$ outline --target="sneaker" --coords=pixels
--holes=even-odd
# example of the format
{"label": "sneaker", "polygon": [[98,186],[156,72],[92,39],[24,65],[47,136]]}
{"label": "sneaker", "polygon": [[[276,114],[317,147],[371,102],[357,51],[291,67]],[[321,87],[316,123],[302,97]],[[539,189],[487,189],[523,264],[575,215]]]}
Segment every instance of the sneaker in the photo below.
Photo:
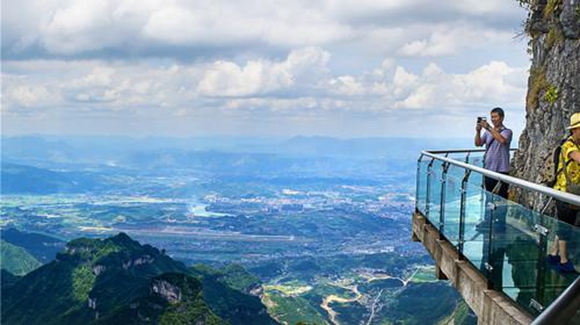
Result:
{"label": "sneaker", "polygon": [[560,259],[559,255],[554,255],[548,254],[546,258],[549,264],[555,265],[559,263]]}
{"label": "sneaker", "polygon": [[559,271],[563,273],[576,273],[575,267],[574,266],[570,260],[569,260],[565,263],[560,263],[558,267]]}

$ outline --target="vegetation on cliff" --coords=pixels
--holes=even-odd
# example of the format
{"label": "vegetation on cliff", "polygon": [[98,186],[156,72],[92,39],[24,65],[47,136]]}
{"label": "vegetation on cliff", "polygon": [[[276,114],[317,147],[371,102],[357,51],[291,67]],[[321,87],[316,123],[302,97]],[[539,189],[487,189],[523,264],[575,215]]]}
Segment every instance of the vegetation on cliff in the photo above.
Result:
{"label": "vegetation on cliff", "polygon": [[[518,0],[521,6],[528,10],[528,16],[524,24],[524,30],[529,39],[529,53],[532,59],[528,84],[528,91],[526,99],[526,125],[519,142],[519,149],[514,158],[514,176],[538,183],[545,184],[552,177],[553,167],[551,156],[552,150],[566,133],[565,129],[572,114],[580,111],[580,46],[580,3],[572,1],[554,0]],[[537,196],[518,194],[518,200],[529,207],[542,208],[545,202]]]}

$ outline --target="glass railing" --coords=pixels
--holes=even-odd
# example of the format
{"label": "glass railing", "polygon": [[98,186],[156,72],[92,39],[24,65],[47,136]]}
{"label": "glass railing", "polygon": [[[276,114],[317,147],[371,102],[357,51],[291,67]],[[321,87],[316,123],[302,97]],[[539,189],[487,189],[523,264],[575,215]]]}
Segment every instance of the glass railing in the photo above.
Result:
{"label": "glass railing", "polygon": [[467,151],[469,150],[448,152],[423,152],[418,160],[417,177],[416,209],[436,227],[444,238],[458,249],[461,257],[468,261],[486,277],[489,287],[502,292],[529,313],[536,316],[544,310],[577,279],[579,273],[562,269],[559,262],[548,257],[556,240],[566,239],[567,256],[577,270],[580,270],[580,228],[559,221],[553,216],[532,210],[484,189],[482,185],[483,176],[493,178],[514,188],[542,195],[548,205],[558,200],[568,204],[580,206],[580,197],[561,192],[512,177],[487,171],[482,168],[482,150]]}

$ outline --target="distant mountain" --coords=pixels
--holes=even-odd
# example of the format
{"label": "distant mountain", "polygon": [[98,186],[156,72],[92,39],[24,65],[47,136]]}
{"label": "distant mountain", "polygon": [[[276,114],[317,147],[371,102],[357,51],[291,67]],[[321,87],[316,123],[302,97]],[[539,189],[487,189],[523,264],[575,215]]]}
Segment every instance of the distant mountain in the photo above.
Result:
{"label": "distant mountain", "polygon": [[27,166],[8,163],[3,162],[1,166],[1,175],[2,179],[1,188],[2,193],[23,193],[44,194],[58,192],[70,192],[77,186],[74,182],[61,173],[53,172],[49,170]]}
{"label": "distant mountain", "polygon": [[42,234],[22,232],[14,228],[9,228],[0,230],[0,237],[5,241],[13,245],[20,247],[24,249],[40,262],[44,264],[49,262],[55,259],[56,254],[64,248],[66,243],[59,239]]}
{"label": "distant mountain", "polygon": [[[152,158],[156,156],[154,161],[146,161],[146,165],[153,163],[163,166],[192,160],[192,153],[262,154],[279,155],[286,157],[348,157],[352,159],[378,159],[387,158],[395,160],[417,158],[420,150],[433,149],[472,147],[472,139],[426,139],[404,138],[357,138],[343,139],[319,136],[297,136],[289,139],[277,138],[219,137],[176,138],[158,137],[141,138],[119,137],[106,137],[25,136],[21,137],[2,137],[2,161],[47,168],[77,165],[90,166],[105,166],[110,165],[121,166],[139,163],[135,158]],[[208,158],[201,156],[200,162]]]}
{"label": "distant mountain", "polygon": [[4,194],[43,194],[84,192],[97,188],[100,184],[99,176],[88,173],[72,172],[58,172],[31,166],[2,162],[1,167],[1,192]]}
{"label": "distant mountain", "polygon": [[277,152],[295,155],[328,156],[333,156],[350,157],[351,159],[370,158],[388,158],[392,160],[399,160],[416,159],[421,150],[425,150],[436,149],[443,144],[446,148],[456,148],[460,147],[471,146],[471,142],[464,139],[425,139],[403,138],[362,138],[340,139],[336,138],[315,136],[311,137],[297,136],[280,143],[277,147]]}
{"label": "distant mountain", "polygon": [[49,160],[57,162],[65,162],[78,160],[82,157],[76,149],[65,142],[61,140],[50,140],[42,136],[22,136],[20,137],[2,137],[2,152],[3,162],[8,157],[16,158],[20,160],[25,160],[31,163],[38,162],[44,160]]}
{"label": "distant mountain", "polygon": [[[257,297],[245,294],[226,285],[215,276],[209,277],[205,272],[186,268],[184,264],[174,260],[150,245],[142,245],[122,233],[116,236],[101,240],[84,238],[76,239],[68,243],[64,252],[58,254],[56,260],[33,271],[12,285],[2,289],[2,324],[226,324],[225,319],[232,324],[270,324],[274,323]],[[254,321],[245,323],[246,318]]]}
{"label": "distant mountain", "polygon": [[[136,139],[125,137],[2,137],[2,193],[28,193],[37,194],[94,192],[119,188],[119,184],[127,184],[128,179],[144,175],[161,174],[176,170],[216,174],[227,177],[236,176],[250,177],[299,179],[316,177],[335,178],[374,179],[400,177],[410,180],[408,166],[416,160],[421,150],[426,149],[466,147],[472,146],[471,142],[465,139],[444,139],[366,138],[342,139],[327,137],[306,137],[301,136],[288,139],[270,139],[266,141],[231,137],[219,138],[192,138],[188,139],[156,138]],[[36,156],[31,154],[40,147],[47,147],[51,150],[40,150]]]}
{"label": "distant mountain", "polygon": [[9,272],[15,275],[24,275],[37,268],[41,266],[42,264],[23,248],[13,245],[3,240],[0,240],[0,268]]}

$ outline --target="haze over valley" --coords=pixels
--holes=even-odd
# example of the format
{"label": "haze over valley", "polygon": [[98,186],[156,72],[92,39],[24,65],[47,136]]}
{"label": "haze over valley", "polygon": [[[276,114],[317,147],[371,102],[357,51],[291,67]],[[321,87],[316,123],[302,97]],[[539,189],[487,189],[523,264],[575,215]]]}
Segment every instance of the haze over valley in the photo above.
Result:
{"label": "haze over valley", "polygon": [[[190,146],[203,146],[192,141],[186,149],[168,140],[166,149],[157,140],[148,150],[146,140],[101,138],[98,160],[85,153],[96,139],[33,137],[4,139],[1,228],[41,234],[62,240],[60,248],[68,241],[78,237],[105,238],[122,232],[139,241],[156,247],[172,258],[190,266],[201,265],[218,269],[240,265],[255,277],[261,291],[255,292],[274,319],[291,324],[303,321],[322,323],[380,323],[387,319],[420,323],[434,317],[440,321],[454,317],[463,322],[474,321],[449,284],[435,281],[430,258],[421,245],[410,241],[410,216],[414,206],[415,158],[402,147],[430,145],[403,139],[370,139],[344,140],[329,138],[298,138],[286,140],[238,141],[230,149],[218,148],[208,142],[203,150],[195,150]],[[431,303],[442,297],[444,302],[433,312]],[[36,148],[45,148],[45,154],[27,155]],[[302,153],[292,152],[297,146]]]}

